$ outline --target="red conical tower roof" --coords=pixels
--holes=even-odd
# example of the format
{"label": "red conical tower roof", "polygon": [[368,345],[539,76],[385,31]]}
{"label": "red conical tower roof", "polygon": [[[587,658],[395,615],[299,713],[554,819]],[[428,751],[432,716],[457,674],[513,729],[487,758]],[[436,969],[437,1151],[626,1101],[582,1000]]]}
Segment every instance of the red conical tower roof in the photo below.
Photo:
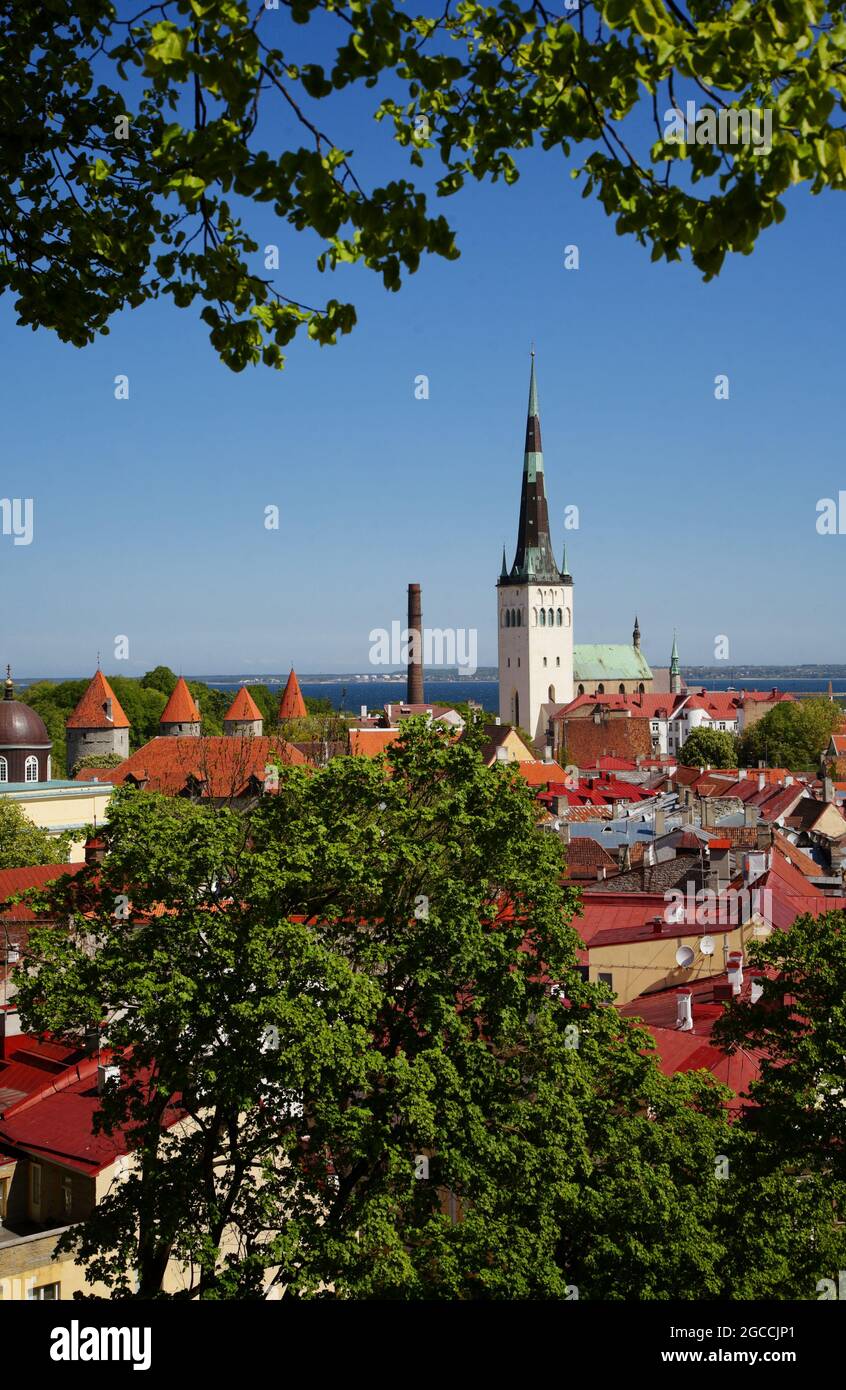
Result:
{"label": "red conical tower roof", "polygon": [[288,719],[302,718],[307,717],[307,711],[296,675],[292,667],[280,704],[279,715],[280,721]]}
{"label": "red conical tower roof", "polygon": [[186,723],[199,722],[201,718],[199,709],[183,677],[180,676],[160,718],[160,723]]}
{"label": "red conical tower roof", "polygon": [[224,717],[224,721],[250,721],[261,720],[263,717],[253,698],[245,687],[241,687],[238,691]]}
{"label": "red conical tower roof", "polygon": [[[130,728],[130,723],[108,681],[98,668],[85,692],[66,722],[66,728],[73,729],[77,728],[92,729]],[[111,701],[111,720],[107,716],[107,701]]]}

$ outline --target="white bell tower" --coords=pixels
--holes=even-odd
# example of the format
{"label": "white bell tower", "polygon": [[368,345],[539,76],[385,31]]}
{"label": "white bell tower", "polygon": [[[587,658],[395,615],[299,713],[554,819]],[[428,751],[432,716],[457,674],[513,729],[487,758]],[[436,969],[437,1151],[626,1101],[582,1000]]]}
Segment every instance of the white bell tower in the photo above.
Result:
{"label": "white bell tower", "polygon": [[539,753],[544,751],[550,705],[569,702],[573,697],[573,582],[565,565],[560,571],[554,559],[550,537],[533,351],[517,548],[513,565],[508,571],[505,552],[498,587],[499,710],[501,721],[522,727],[532,738]]}

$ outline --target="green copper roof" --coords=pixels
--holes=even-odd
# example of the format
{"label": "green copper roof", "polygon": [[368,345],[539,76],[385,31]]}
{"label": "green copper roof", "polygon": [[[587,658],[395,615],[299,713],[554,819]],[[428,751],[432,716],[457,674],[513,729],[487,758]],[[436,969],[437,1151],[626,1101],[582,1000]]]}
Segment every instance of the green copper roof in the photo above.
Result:
{"label": "green copper roof", "polygon": [[[597,681],[610,682],[651,680],[653,673],[641,651],[630,645],[604,644],[576,644],[573,649],[574,671],[574,681],[581,683]],[[606,693],[617,693],[610,690]]]}
{"label": "green copper roof", "polygon": [[673,643],[671,655],[671,671],[676,672],[679,670],[679,660],[675,630],[674,632]]}

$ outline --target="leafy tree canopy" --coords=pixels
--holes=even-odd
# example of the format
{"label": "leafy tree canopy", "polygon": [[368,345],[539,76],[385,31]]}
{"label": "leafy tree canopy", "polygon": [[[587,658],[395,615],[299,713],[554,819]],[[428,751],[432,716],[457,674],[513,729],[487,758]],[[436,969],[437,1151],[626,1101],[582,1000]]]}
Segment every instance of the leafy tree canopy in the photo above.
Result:
{"label": "leafy tree canopy", "polygon": [[714,768],[728,768],[737,767],[737,739],[731,732],[702,728],[695,728],[679,751],[679,758],[685,764],[691,766],[710,766]]}
{"label": "leafy tree canopy", "polygon": [[[124,1086],[104,1093],[102,1124],[131,1123],[137,1164],[62,1241],[115,1296],[134,1296],[128,1271],[138,1271],[138,1298],[159,1297],[170,1256],[195,1270],[194,1297],[259,1297],[269,1276],[292,1298],[566,1298],[692,1298],[726,1297],[743,1276],[771,1296],[794,1297],[795,1271],[828,1270],[808,1232],[830,1212],[796,1223],[798,1195],[785,1185],[769,1240],[758,1239],[754,1276],[734,1233],[748,1204],[747,1188],[718,1178],[721,1155],[735,1162],[735,1142],[722,1105],[728,1093],[704,1073],[663,1077],[645,1034],[618,1014],[604,987],[585,983],[576,969],[575,892],[561,882],[560,843],[538,829],[532,795],[512,768],[483,766],[475,727],[460,741],[422,720],[411,720],[387,767],[377,760],[342,758],[318,770],[282,768],[278,794],[262,798],[249,817],[122,788],[112,799],[104,863],[44,895],[71,930],[35,929],[17,980],[23,1024],[81,1039],[93,1024],[122,1057]],[[192,1120],[189,1126],[160,1127],[176,1095]],[[131,897],[129,917],[116,908]]]}
{"label": "leafy tree canopy", "polygon": [[740,736],[738,755],[744,765],[753,766],[761,760],[773,767],[785,767],[795,771],[815,771],[831,735],[840,725],[844,714],[840,705],[823,698],[810,698],[801,700],[780,702]]}
{"label": "leafy tree canopy", "polygon": [[[283,228],[314,233],[320,271],[359,261],[394,291],[427,253],[453,259],[459,254],[446,218],[428,211],[427,191],[446,198],[470,180],[517,180],[519,151],[534,145],[559,154],[624,233],[634,235],[657,259],[678,260],[686,248],[706,279],[718,273],[728,251],[751,252],[761,231],[785,216],[783,196],[794,184],[841,190],[846,182],[846,136],[843,129],[846,28],[842,5],[815,0],[728,4],[719,0],[585,0],[579,6],[449,1],[430,15],[389,0],[283,0],[281,7],[239,1],[173,0],[118,9],[107,0],[16,0],[0,5],[4,132],[0,146],[0,289],[13,293],[20,323],[51,328],[76,346],[90,342],[119,310],[165,295],[181,308],[198,302],[214,348],[234,371],[257,361],[279,368],[285,346],[302,326],[319,343],[330,343],[355,325],[355,306],[333,297],[309,306],[267,256],[249,227],[251,205],[268,205]],[[713,118],[745,110],[770,113],[772,138],[734,142],[729,128],[717,138],[669,140],[665,114],[690,102]],[[372,115],[380,123],[386,145],[381,184],[357,169],[355,152]]]}
{"label": "leafy tree canopy", "polygon": [[17,803],[4,797],[0,797],[0,868],[10,868],[67,862],[71,838],[69,834],[53,836],[32,822]]}

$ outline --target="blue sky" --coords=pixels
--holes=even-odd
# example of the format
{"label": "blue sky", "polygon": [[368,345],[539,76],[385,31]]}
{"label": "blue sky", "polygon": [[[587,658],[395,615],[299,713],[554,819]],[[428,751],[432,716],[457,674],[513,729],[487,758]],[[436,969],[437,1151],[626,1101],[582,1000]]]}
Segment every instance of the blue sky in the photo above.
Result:
{"label": "blue sky", "polygon": [[[727,635],[731,662],[846,662],[846,630],[833,611],[842,587],[846,537],[816,534],[816,502],[846,486],[843,462],[843,204],[833,195],[793,194],[785,223],[765,233],[752,257],[734,257],[710,285],[690,265],[651,264],[648,251],[618,235],[597,203],[583,199],[560,154],[526,154],[516,186],[474,186],[439,205],[457,230],[460,261],[428,259],[397,295],[358,267],[320,278],[313,269],[314,242],[276,224],[266,209],[251,220],[259,240],[281,246],[280,287],[292,297],[348,296],[358,305],[359,325],[338,347],[320,349],[306,340],[292,344],[284,373],[257,368],[236,376],[219,363],[195,314],[160,303],[120,316],[109,335],[83,351],[15,325],[11,301],[0,301],[4,441],[2,495],[35,499],[35,535],[29,547],[0,535],[0,562],[6,619],[2,656],[22,675],[88,674],[101,650],[104,668],[137,675],[161,661],[189,673],[367,669],[370,630],[404,618],[407,582],[421,582],[426,624],[478,629],[478,663],[495,662],[495,591],[503,540],[514,557],[531,341],[535,342],[553,543],[560,556],[565,505],[579,506],[580,528],[567,534],[577,641],[628,641],[637,611],[648,659],[666,665],[675,626],[683,662],[713,662],[715,636]],[[353,141],[368,176],[406,167],[384,128],[358,123]],[[716,374],[730,376],[730,400],[714,400]],[[579,245],[579,271],[564,270],[564,246]],[[129,375],[130,400],[114,400],[115,375]],[[112,659],[117,634],[129,637],[130,661]],[[264,508],[280,507],[279,530],[264,529]],[[429,376],[430,399],[415,400],[414,379]]]}

